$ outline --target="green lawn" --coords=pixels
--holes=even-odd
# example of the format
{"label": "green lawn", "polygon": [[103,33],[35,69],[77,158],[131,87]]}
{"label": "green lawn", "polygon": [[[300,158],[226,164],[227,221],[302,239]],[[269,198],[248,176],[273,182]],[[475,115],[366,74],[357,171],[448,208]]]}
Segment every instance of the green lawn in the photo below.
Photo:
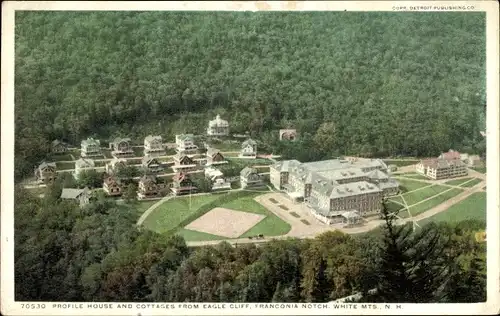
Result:
{"label": "green lawn", "polygon": [[461,185],[459,186],[464,187],[471,187],[481,182],[483,180],[476,178],[466,183],[464,183]]}
{"label": "green lawn", "polygon": [[291,228],[291,226],[269,211],[259,203],[254,200],[254,197],[260,194],[251,195],[220,205],[221,207],[258,214],[266,215],[266,217],[256,225],[239,237],[247,237],[262,234],[265,236],[276,236],[283,235],[289,232]]}
{"label": "green lawn", "polygon": [[[54,162],[61,161],[71,161],[73,160],[70,154],[66,153],[67,154],[50,154],[47,156],[46,161],[50,161]],[[76,159],[76,156],[75,157]]]}
{"label": "green lawn", "polygon": [[414,206],[410,206],[410,211],[413,217],[424,212],[438,205],[463,192],[461,189],[451,189],[451,190],[447,192],[433,198],[429,200]]}
{"label": "green lawn", "polygon": [[403,208],[404,208],[404,206],[393,202],[389,200],[386,202],[386,206],[389,212],[395,212]]}
{"label": "green lawn", "polygon": [[413,192],[407,193],[402,195],[409,206],[425,199],[433,196],[444,191],[448,190],[448,187],[436,185],[435,185]]}
{"label": "green lawn", "polygon": [[429,222],[445,221],[450,222],[457,222],[469,219],[475,219],[482,220],[486,221],[486,192],[478,192],[473,194],[464,200],[459,203],[452,206],[447,210],[428,218],[419,221],[419,225],[424,225]]}
{"label": "green lawn", "polygon": [[451,185],[458,186],[461,184],[470,180],[474,178],[468,177],[470,178],[457,179],[445,182],[445,184]]}
{"label": "green lawn", "polygon": [[486,172],[487,171],[485,166],[480,166],[482,167],[478,167],[470,168],[478,172],[485,174]]}
{"label": "green lawn", "polygon": [[407,192],[411,191],[427,186],[429,186],[429,184],[423,182],[408,180],[410,179],[397,179],[397,180],[400,184],[400,188],[402,192]]}
{"label": "green lawn", "polygon": [[219,198],[219,195],[204,195],[202,196],[195,196],[191,197],[191,208],[189,208],[190,202],[189,203],[190,198],[187,196],[174,198],[165,202],[153,211],[145,220],[143,224],[146,228],[160,233],[164,233],[176,228],[180,222],[181,222],[192,214],[196,212],[198,208]]}
{"label": "green lawn", "polygon": [[57,170],[67,170],[74,169],[75,167],[75,163],[73,162],[56,162],[56,166]]}
{"label": "green lawn", "polygon": [[387,165],[395,165],[399,167],[401,167],[410,165],[414,165],[418,163],[420,161],[418,160],[383,160],[386,164]]}
{"label": "green lawn", "polygon": [[191,230],[183,228],[181,228],[176,231],[176,234],[181,236],[187,241],[194,241],[215,240],[219,240],[226,239],[226,237],[214,235],[207,233]]}
{"label": "green lawn", "polygon": [[402,176],[409,177],[409,178],[425,180],[429,180],[430,179],[420,174],[412,174],[410,175],[406,174],[402,174]]}
{"label": "green lawn", "polygon": [[[146,219],[143,224],[146,228],[160,233],[164,233],[175,230],[177,234],[181,235],[188,241],[225,239],[225,237],[218,236],[190,230],[178,226],[183,221],[193,214],[195,214],[199,208],[218,199],[222,194],[210,194],[212,195],[195,196],[191,197],[191,209],[189,209],[189,197],[181,197],[172,199],[167,201],[154,210]],[[253,199],[253,198],[262,193],[255,193],[217,206],[235,210],[266,215],[264,219],[254,226],[240,237],[254,236],[260,234],[267,236],[274,236],[286,234],[291,229],[290,225],[282,220]]]}
{"label": "green lawn", "polygon": [[141,157],[141,159],[144,155],[144,147],[133,147],[134,155],[136,157]]}

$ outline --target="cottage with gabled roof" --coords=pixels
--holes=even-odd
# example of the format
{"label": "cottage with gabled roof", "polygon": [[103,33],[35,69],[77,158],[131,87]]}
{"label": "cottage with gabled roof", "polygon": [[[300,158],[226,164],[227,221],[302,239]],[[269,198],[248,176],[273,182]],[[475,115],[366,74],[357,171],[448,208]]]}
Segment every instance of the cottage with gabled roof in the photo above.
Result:
{"label": "cottage with gabled roof", "polygon": [[197,152],[198,148],[198,147],[194,142],[194,135],[192,134],[179,134],[181,135],[176,135],[176,150],[178,153],[187,154],[192,154]]}
{"label": "cottage with gabled roof", "polygon": [[221,152],[218,149],[210,147],[207,149],[206,156],[207,161],[206,166],[215,165],[226,164],[228,163],[225,159]]}
{"label": "cottage with gabled roof", "polygon": [[173,181],[170,188],[173,194],[176,195],[182,195],[196,193],[198,189],[197,188],[193,183],[190,178],[188,174],[181,172],[177,172],[172,179]]}
{"label": "cottage with gabled roof", "polygon": [[89,158],[79,158],[75,163],[74,177],[77,179],[79,179],[81,172],[85,170],[95,170],[95,161]]}
{"label": "cottage with gabled roof", "polygon": [[105,193],[109,196],[118,196],[122,195],[123,186],[120,180],[112,176],[105,178],[103,184],[103,189]]}
{"label": "cottage with gabled roof", "polygon": [[100,141],[96,139],[92,138],[86,138],[88,139],[82,141],[81,144],[81,156],[82,158],[91,157],[102,156],[102,154],[100,146]]}
{"label": "cottage with gabled roof", "polygon": [[174,166],[173,164],[172,169],[176,172],[183,172],[192,171],[198,169],[199,165],[197,165],[195,161],[187,155],[179,153],[178,153],[173,157],[174,161]]}
{"label": "cottage with gabled roof", "polygon": [[54,182],[57,177],[56,167],[56,163],[53,162],[51,163],[42,162],[35,170],[35,177],[37,182],[42,183],[50,183]]}
{"label": "cottage with gabled roof", "polygon": [[261,176],[258,172],[257,169],[250,167],[246,167],[240,171],[240,180],[241,188],[254,187],[263,185],[263,180]]}
{"label": "cottage with gabled roof", "polygon": [[150,175],[145,175],[139,179],[138,190],[137,194],[139,199],[143,199],[159,197],[164,196],[168,192],[168,188],[167,183],[158,179],[156,176]]}
{"label": "cottage with gabled roof", "polygon": [[164,145],[163,146],[163,141],[161,136],[157,136],[149,135],[145,137],[144,142],[144,155],[147,156],[157,157],[166,155],[166,151]]}
{"label": "cottage with gabled roof", "polygon": [[78,202],[81,208],[90,203],[91,191],[88,187],[83,188],[85,189],[63,188],[60,198],[64,200],[72,200]]}
{"label": "cottage with gabled roof", "polygon": [[116,174],[119,169],[127,167],[128,164],[126,159],[122,158],[118,158],[116,157],[106,164],[105,169],[107,174],[112,175]]}
{"label": "cottage with gabled roof", "polygon": [[212,185],[212,190],[216,190],[231,189],[231,182],[229,181],[225,178],[223,173],[218,169],[211,167],[209,167],[205,169],[205,177],[209,179],[211,181]]}
{"label": "cottage with gabled roof", "polygon": [[256,158],[257,154],[257,143],[253,140],[249,138],[243,142],[241,146],[241,150],[239,156],[241,158]]}
{"label": "cottage with gabled roof", "polygon": [[118,137],[113,140],[114,141],[110,143],[111,150],[112,149],[111,153],[113,157],[117,158],[124,157],[130,157],[134,155],[134,151],[133,151],[130,138],[122,138]]}
{"label": "cottage with gabled roof", "polygon": [[148,156],[142,157],[142,161],[141,165],[143,169],[146,173],[157,173],[163,171],[164,169],[163,165],[160,160],[156,157]]}
{"label": "cottage with gabled roof", "polygon": [[210,120],[209,123],[207,130],[207,135],[212,136],[225,136],[229,135],[229,124],[227,120],[223,120],[220,116],[218,114],[214,120]]}
{"label": "cottage with gabled roof", "polygon": [[54,154],[62,154],[66,153],[68,149],[68,145],[65,143],[59,140],[53,140],[51,144],[51,152]]}

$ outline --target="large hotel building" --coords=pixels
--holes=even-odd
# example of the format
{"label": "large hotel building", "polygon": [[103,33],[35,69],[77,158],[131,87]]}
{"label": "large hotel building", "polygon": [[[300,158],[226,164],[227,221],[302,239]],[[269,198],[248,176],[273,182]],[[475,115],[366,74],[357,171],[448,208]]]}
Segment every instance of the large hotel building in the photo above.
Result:
{"label": "large hotel building", "polygon": [[351,158],[347,160],[341,159],[335,159],[315,162],[303,163],[296,160],[280,161],[270,167],[270,180],[274,187],[287,193],[292,199],[304,202],[311,210],[314,216],[320,220],[329,224],[342,221],[350,214],[355,214],[362,217],[377,214],[381,211],[383,197],[399,193],[399,183],[390,177],[387,166],[382,160],[374,159]]}

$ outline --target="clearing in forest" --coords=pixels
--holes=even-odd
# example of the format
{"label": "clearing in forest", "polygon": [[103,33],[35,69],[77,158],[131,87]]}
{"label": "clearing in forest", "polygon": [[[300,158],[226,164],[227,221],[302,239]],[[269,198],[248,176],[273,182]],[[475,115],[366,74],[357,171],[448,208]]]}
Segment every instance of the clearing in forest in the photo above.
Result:
{"label": "clearing in forest", "polygon": [[265,218],[265,215],[232,210],[230,209],[217,207],[189,224],[184,228],[191,230],[206,233],[213,235],[223,236],[229,238],[236,238],[240,236],[250,229]]}

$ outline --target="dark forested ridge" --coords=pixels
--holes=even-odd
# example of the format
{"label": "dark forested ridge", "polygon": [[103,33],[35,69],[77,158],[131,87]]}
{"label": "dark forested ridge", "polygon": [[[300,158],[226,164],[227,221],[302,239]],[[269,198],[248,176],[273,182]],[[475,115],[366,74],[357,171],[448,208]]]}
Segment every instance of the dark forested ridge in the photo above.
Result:
{"label": "dark forested ridge", "polygon": [[254,244],[243,244],[233,247],[226,243],[193,249],[186,247],[183,238],[138,231],[134,225],[137,215],[133,205],[118,204],[98,196],[97,201],[82,209],[75,205],[57,200],[57,187],[49,187],[45,198],[39,199],[21,187],[16,190],[15,234],[15,301],[107,301],[244,302],[326,302],[375,288],[379,289],[379,294],[365,296],[364,301],[377,302],[477,302],[486,300],[486,244],[476,242],[474,233],[485,228],[485,222],[467,221],[456,224],[429,224],[413,234],[410,225],[384,229],[360,236],[329,232],[310,240],[271,241],[259,247]]}
{"label": "dark forested ridge", "polygon": [[105,138],[121,135],[139,138],[156,132],[170,139],[177,132],[203,132],[208,120],[218,113],[230,120],[234,132],[249,131],[272,146],[278,128],[295,127],[305,138],[293,148],[274,148],[280,150],[304,153],[302,159],[347,154],[371,156],[396,155],[429,156],[451,148],[466,151],[484,151],[484,144],[479,133],[484,127],[485,95],[485,14],[477,13],[289,12],[16,12],[16,49],[15,90],[17,177],[32,171],[32,166],[42,158],[50,140],[61,138],[77,145],[81,139],[90,136]]}

